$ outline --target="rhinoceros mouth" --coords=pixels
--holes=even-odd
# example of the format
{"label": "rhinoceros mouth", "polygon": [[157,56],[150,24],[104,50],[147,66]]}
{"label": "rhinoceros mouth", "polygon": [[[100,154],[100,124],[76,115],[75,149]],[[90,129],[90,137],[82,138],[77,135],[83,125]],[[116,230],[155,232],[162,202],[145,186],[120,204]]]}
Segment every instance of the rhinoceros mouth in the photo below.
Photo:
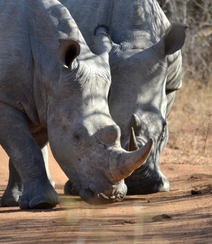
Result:
{"label": "rhinoceros mouth", "polygon": [[82,199],[83,200],[91,204],[106,204],[115,202],[120,201],[122,201],[126,194],[125,192],[123,193],[117,192],[116,194],[112,194],[109,196],[106,194],[102,192],[97,193],[93,187],[88,187],[79,191],[78,190],[75,184],[73,184],[69,179],[64,186],[64,191],[65,195],[79,195]]}
{"label": "rhinoceros mouth", "polygon": [[164,176],[160,170],[153,170],[147,167],[144,169],[146,170],[138,169],[136,173],[136,171],[129,177],[125,179],[125,182],[128,188],[128,192],[127,193],[128,195],[143,194],[149,194],[159,192],[165,192],[170,190],[170,184],[167,178]]}
{"label": "rhinoceros mouth", "polygon": [[86,189],[80,190],[79,194],[82,199],[83,200],[88,203],[97,205],[100,204],[108,204],[119,201],[122,201],[126,194],[126,192],[125,191],[121,192],[118,191],[112,192],[108,194],[105,193],[100,191],[99,188],[97,191],[97,189],[93,183],[90,183]]}
{"label": "rhinoceros mouth", "polygon": [[84,189],[79,192],[79,194],[82,200],[90,204],[95,205],[109,204],[114,202],[116,201],[116,197],[115,196],[109,197],[104,194],[105,193],[100,193],[96,194],[92,191],[89,189]]}

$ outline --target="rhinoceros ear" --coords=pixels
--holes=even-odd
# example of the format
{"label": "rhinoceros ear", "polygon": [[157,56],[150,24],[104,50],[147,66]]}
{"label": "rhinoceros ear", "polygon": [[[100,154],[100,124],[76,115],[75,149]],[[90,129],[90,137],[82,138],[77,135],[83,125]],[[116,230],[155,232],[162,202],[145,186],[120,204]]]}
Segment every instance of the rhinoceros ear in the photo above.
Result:
{"label": "rhinoceros ear", "polygon": [[80,51],[80,47],[79,43],[73,40],[66,40],[60,39],[60,45],[58,53],[58,60],[65,68],[70,69],[72,68],[72,64],[76,57],[79,55]]}
{"label": "rhinoceros ear", "polygon": [[185,29],[188,27],[181,25],[175,24],[170,27],[163,39],[164,43],[164,47],[165,55],[169,55],[174,53],[180,49],[181,49],[184,44],[185,38]]}
{"label": "rhinoceros ear", "polygon": [[108,34],[108,28],[105,26],[99,26],[95,29],[94,34],[94,44],[91,48],[94,53],[100,55],[101,55],[106,58],[108,58],[108,55],[110,51],[112,48],[112,42],[110,36]]}

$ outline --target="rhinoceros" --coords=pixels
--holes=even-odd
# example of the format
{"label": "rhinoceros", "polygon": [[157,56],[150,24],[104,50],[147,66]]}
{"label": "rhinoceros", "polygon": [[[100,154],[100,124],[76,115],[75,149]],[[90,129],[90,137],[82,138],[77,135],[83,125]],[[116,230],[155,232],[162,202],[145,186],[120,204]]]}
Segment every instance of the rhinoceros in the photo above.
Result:
{"label": "rhinoceros", "polygon": [[[168,140],[168,130],[167,119],[174,101],[176,91],[181,87],[181,67],[182,63],[180,50],[184,43],[186,26],[176,25],[171,26],[169,22],[156,0],[86,0],[60,0],[68,8],[79,27],[88,45],[92,48],[93,44],[92,33],[94,28],[99,24],[105,25],[109,30],[109,34],[113,42],[113,47],[109,55],[109,61],[111,69],[112,83],[109,96],[109,106],[112,117],[121,129],[121,145],[126,149],[133,150],[144,145],[149,138],[153,138],[154,146],[145,164],[144,164],[125,180],[128,187],[128,194],[141,194],[152,193],[160,191],[169,191],[170,187],[169,180],[161,173],[159,165],[160,155]],[[70,192],[69,181],[64,188],[67,193]],[[134,136],[134,140],[129,140],[130,133]]]}
{"label": "rhinoceros", "polygon": [[90,50],[82,36],[75,22],[66,8],[56,0],[38,0],[18,1],[8,0],[0,2],[0,32],[1,36],[0,47],[0,143],[9,157],[10,176],[7,188],[1,199],[1,206],[11,206],[19,204],[21,209],[34,208],[46,208],[53,207],[59,203],[58,195],[48,179],[41,150],[49,140],[51,149],[55,158],[64,172],[72,182],[82,199],[90,203],[107,203],[122,200],[126,193],[126,186],[123,179],[128,176],[144,162],[153,145],[151,140],[140,150],[129,153],[120,146],[120,129],[111,118],[107,101],[109,89],[111,82],[108,53],[111,48],[109,36],[96,32],[95,42],[98,54],[93,54]]}

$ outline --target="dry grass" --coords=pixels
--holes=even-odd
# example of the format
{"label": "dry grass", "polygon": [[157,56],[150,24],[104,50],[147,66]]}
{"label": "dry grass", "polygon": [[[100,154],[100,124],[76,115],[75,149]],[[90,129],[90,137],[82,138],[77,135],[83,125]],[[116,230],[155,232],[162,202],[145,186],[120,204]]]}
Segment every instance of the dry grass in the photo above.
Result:
{"label": "dry grass", "polygon": [[204,165],[212,164],[212,80],[207,83],[209,84],[205,87],[202,82],[199,82],[192,80],[183,83],[185,84],[183,86],[177,93],[176,99],[171,113],[169,119],[169,129],[170,133],[168,147],[174,149],[175,155],[175,163],[196,163]]}
{"label": "dry grass", "polygon": [[182,49],[183,59],[183,66],[187,76],[188,76],[192,79],[196,79],[200,80],[207,86],[208,82],[212,77],[211,73],[212,65],[211,59],[212,55],[212,51],[211,47],[212,41],[212,4],[211,0],[157,0],[171,23],[181,23],[185,24],[188,28],[186,32],[186,39],[185,44]]}

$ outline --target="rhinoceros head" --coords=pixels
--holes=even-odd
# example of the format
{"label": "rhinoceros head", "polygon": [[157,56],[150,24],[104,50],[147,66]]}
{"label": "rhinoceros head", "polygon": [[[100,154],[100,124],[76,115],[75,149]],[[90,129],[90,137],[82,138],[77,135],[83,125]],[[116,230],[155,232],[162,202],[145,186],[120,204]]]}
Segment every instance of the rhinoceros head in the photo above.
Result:
{"label": "rhinoceros head", "polygon": [[[154,145],[146,162],[129,177],[125,181],[128,187],[128,194],[150,193],[160,191],[169,191],[169,182],[161,172],[159,168],[159,160],[161,152],[167,142],[168,138],[167,118],[175,93],[175,86],[174,81],[178,82],[181,78],[179,74],[181,66],[181,58],[179,50],[183,45],[185,37],[185,27],[180,25],[173,25],[167,32],[157,43],[151,45],[145,49],[139,49],[134,47],[131,42],[115,44],[110,54],[110,59],[112,79],[112,84],[110,92],[109,101],[110,111],[112,116],[116,123],[120,126],[122,138],[121,139],[123,147],[130,150],[134,150],[138,148],[142,148],[149,139],[153,139]],[[167,92],[167,82],[168,73],[172,80],[172,87]],[[168,56],[172,54],[171,58],[174,64],[173,67],[169,67]],[[139,40],[143,43],[139,46],[145,46],[145,40]],[[132,140],[129,137],[130,132],[134,136]],[[173,92],[170,97],[168,92]]]}
{"label": "rhinoceros head", "polygon": [[82,199],[90,203],[95,203],[110,202],[122,200],[126,193],[127,189],[123,179],[128,176],[143,163],[151,150],[152,143],[151,139],[143,148],[134,152],[128,152],[121,148],[120,143],[120,130],[110,116],[108,104],[108,94],[111,82],[108,52],[110,51],[111,45],[110,39],[105,34],[97,33],[96,40],[98,55],[93,55],[81,37],[80,42],[64,40],[60,40],[59,61],[62,65],[61,70],[60,80],[54,91],[49,103],[48,127],[49,141],[54,156],[69,179],[73,186],[73,191],[78,193]]}

